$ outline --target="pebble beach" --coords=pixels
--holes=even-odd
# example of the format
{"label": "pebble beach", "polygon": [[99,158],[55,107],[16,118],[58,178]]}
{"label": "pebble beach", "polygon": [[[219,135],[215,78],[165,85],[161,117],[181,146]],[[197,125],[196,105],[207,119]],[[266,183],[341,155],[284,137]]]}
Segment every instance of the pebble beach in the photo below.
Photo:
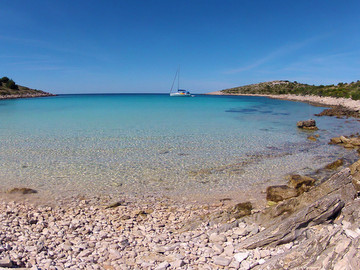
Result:
{"label": "pebble beach", "polygon": [[[344,199],[343,211],[331,222],[310,222],[306,230],[301,230],[300,237],[280,240],[275,243],[259,244],[255,247],[246,243],[258,237],[265,238],[272,228],[271,221],[263,222],[259,221],[272,209],[277,209],[283,204],[268,205],[265,200],[249,203],[250,207],[238,210],[236,202],[224,196],[208,202],[199,202],[195,200],[176,200],[165,197],[141,196],[112,196],[92,197],[72,196],[65,198],[53,199],[45,198],[41,194],[17,190],[14,194],[2,193],[0,205],[0,268],[41,269],[224,269],[305,269],[310,266],[314,269],[357,269],[360,264],[359,253],[360,231],[358,214],[350,211],[359,206],[359,199]],[[343,106],[353,110],[360,109],[360,102],[328,98],[324,99],[313,97],[275,96],[283,99],[302,101],[334,106]],[[346,167],[341,170],[350,182],[353,176]],[[304,255],[308,251],[306,260],[293,259]],[[282,209],[280,214],[273,215],[274,220],[284,214]],[[286,223],[286,210],[281,222]],[[313,249],[315,241],[321,248]],[[241,200],[247,199],[242,195]]]}

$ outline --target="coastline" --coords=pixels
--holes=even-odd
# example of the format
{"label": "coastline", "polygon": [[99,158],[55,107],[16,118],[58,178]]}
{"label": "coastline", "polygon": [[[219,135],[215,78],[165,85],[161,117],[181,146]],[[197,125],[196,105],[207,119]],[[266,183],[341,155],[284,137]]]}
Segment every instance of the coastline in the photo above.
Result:
{"label": "coastline", "polygon": [[25,98],[30,98],[45,97],[56,96],[55,94],[47,93],[39,93],[35,94],[28,94],[10,95],[0,95],[0,100],[14,99]]}
{"label": "coastline", "polygon": [[254,96],[265,97],[284,100],[304,102],[312,105],[329,107],[340,106],[348,109],[354,111],[360,111],[360,100],[354,100],[345,98],[325,97],[315,96],[311,95],[307,95],[303,96],[287,94],[281,95],[259,94],[227,94],[220,91],[210,92],[205,95],[213,95],[236,96]]}
{"label": "coastline", "polygon": [[[29,269],[133,269],[172,269],[192,267],[200,269],[222,269],[226,267],[233,269],[278,269],[299,267],[303,268],[321,266],[325,268],[339,267],[347,264],[358,266],[360,261],[358,257],[360,237],[359,219],[346,212],[359,207],[359,201],[348,198],[355,193],[351,188],[352,177],[347,167],[334,173],[335,180],[340,179],[342,185],[336,186],[331,181],[329,176],[323,183],[331,182],[330,189],[327,185],[322,189],[316,186],[297,197],[273,204],[257,206],[243,198],[240,203],[225,196],[216,202],[198,203],[191,200],[174,200],[166,197],[140,196],[95,197],[89,198],[78,196],[60,199],[51,203],[35,199],[39,194],[1,194],[0,205],[0,226],[5,229],[0,231],[0,267],[21,267]],[[289,234],[281,235],[278,244],[270,242],[262,244],[268,233],[275,235],[274,224],[276,229],[286,232],[289,218],[298,217],[302,212],[317,208],[326,210],[318,214],[303,227],[304,222],[297,228],[291,227]],[[326,105],[331,106],[344,106],[338,102],[329,104],[329,100],[317,100],[311,97],[306,100],[302,98],[292,100],[292,96],[253,95]],[[307,252],[308,260],[301,260]],[[304,206],[299,211],[299,205]],[[329,203],[327,198],[333,199]]]}

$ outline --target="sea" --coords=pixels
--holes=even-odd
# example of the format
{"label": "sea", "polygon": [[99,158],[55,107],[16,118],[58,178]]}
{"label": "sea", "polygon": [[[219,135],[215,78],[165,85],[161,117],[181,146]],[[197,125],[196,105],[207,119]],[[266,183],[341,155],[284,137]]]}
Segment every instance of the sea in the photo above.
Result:
{"label": "sea", "polygon": [[[328,143],[331,137],[356,133],[359,123],[354,119],[340,119],[333,117],[315,117],[325,108],[312,106],[305,103],[250,96],[219,96],[199,95],[189,98],[170,97],[164,94],[81,94],[39,98],[0,100],[0,189],[4,191],[14,187],[28,187],[58,195],[70,196],[80,194],[91,196],[105,194],[126,194],[183,198],[195,198],[223,196],[237,191],[260,190],[271,184],[286,184],[286,175],[294,173],[308,174],[341,157],[353,158],[354,152]],[[296,126],[296,121],[314,118],[320,130],[315,132],[301,131]],[[308,140],[308,135],[320,135],[317,141]]]}

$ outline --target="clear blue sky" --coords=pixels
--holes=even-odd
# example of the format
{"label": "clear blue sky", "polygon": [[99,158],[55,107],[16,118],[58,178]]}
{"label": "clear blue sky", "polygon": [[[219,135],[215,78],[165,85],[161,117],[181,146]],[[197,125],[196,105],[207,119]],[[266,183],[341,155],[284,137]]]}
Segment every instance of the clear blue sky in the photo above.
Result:
{"label": "clear blue sky", "polygon": [[313,84],[328,84],[360,80],[360,1],[308,0],[264,0],[232,1],[194,0],[190,1],[158,0],[68,1],[36,0],[32,1],[2,0],[0,11],[0,76],[9,76],[19,84],[56,93],[168,92],[178,65],[181,65],[181,87],[199,93],[265,81],[283,79]]}

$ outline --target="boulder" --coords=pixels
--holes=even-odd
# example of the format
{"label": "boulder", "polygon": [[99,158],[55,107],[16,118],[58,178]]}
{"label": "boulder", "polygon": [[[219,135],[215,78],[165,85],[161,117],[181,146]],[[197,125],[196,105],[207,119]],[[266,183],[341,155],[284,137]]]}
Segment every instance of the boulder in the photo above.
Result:
{"label": "boulder", "polygon": [[251,202],[245,202],[243,203],[239,203],[237,204],[233,207],[228,209],[230,216],[236,219],[238,219],[244,216],[250,215],[251,214],[252,206]]}
{"label": "boulder", "polygon": [[308,136],[307,139],[313,141],[317,141],[317,138],[313,136]]}
{"label": "boulder", "polygon": [[314,184],[316,180],[312,178],[307,176],[303,176],[296,174],[294,175],[290,175],[289,178],[290,178],[288,184],[291,187],[297,189],[303,186],[304,185],[309,187],[314,185]]}
{"label": "boulder", "polygon": [[316,121],[312,119],[308,119],[310,120],[300,121],[297,122],[297,127],[300,128],[310,130],[317,130],[318,128],[316,126]]}
{"label": "boulder", "polygon": [[340,137],[335,137],[330,139],[330,143],[328,144],[339,144],[343,142],[341,141]]}
{"label": "boulder", "polygon": [[294,197],[298,196],[298,191],[294,188],[284,185],[280,185],[278,186],[269,186],[266,190],[266,194],[267,194],[266,198],[268,201],[272,201],[277,202],[281,201]]}

